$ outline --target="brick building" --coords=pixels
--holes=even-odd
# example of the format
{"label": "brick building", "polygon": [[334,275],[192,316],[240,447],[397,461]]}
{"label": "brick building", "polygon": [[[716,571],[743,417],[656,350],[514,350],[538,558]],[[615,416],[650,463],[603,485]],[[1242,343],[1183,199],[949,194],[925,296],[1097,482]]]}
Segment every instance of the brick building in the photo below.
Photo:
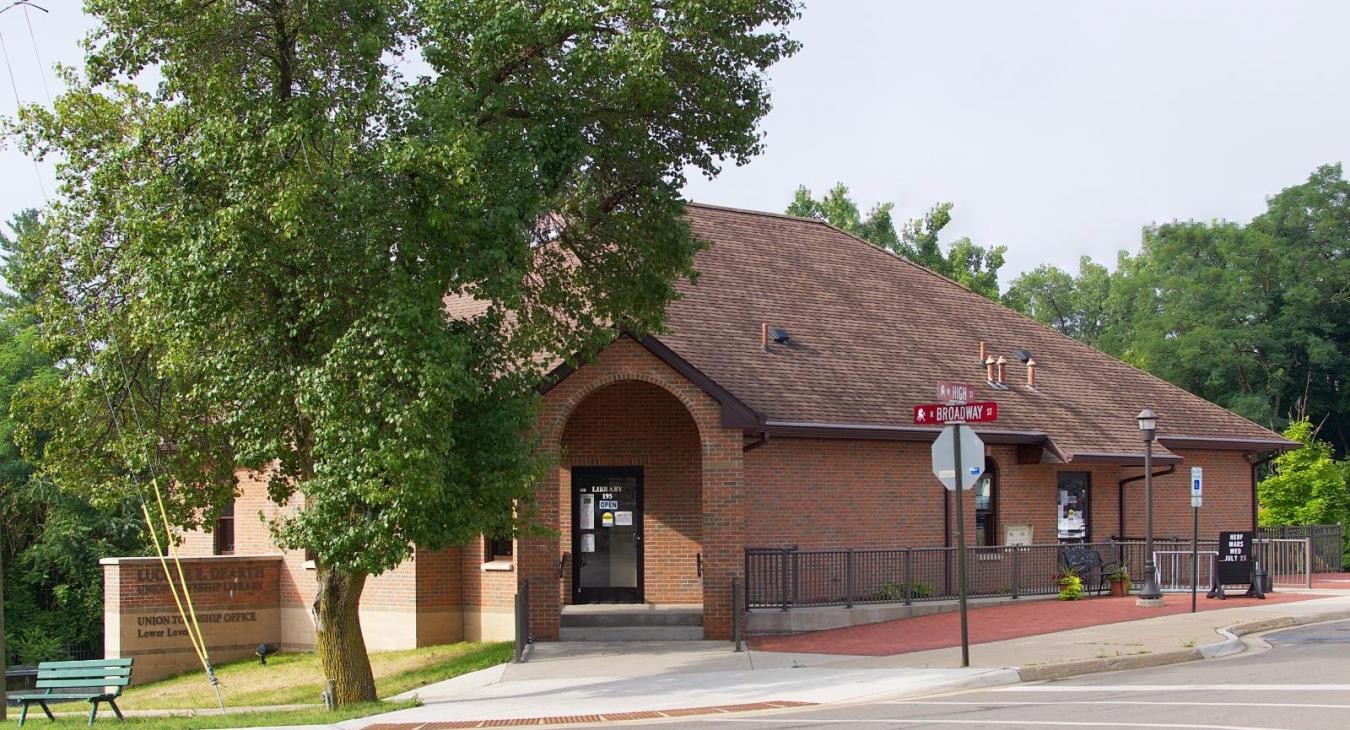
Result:
{"label": "brick building", "polygon": [[[998,402],[999,421],[974,427],[986,444],[987,478],[965,496],[969,544],[1002,544],[1010,538],[1037,543],[1143,534],[1143,446],[1134,417],[1144,406],[1159,412],[1155,490],[1155,533],[1188,535],[1191,515],[1184,467],[1203,466],[1207,489],[1201,529],[1242,528],[1254,524],[1254,461],[1291,444],[1279,435],[1060,334],[914,264],[820,222],[691,204],[688,215],[695,234],[711,244],[697,256],[698,284],[682,283],[664,334],[639,338],[623,334],[585,365],[557,367],[544,384],[540,434],[557,464],[535,490],[537,515],[556,537],[477,541],[454,550],[420,553],[398,569],[368,582],[363,599],[363,623],[371,649],[512,636],[511,605],[518,580],[531,580],[532,633],[539,639],[557,639],[565,609],[585,603],[682,604],[702,611],[702,635],[723,639],[731,630],[730,581],[743,573],[746,547],[881,548],[951,544],[950,498],[930,472],[930,445],[940,428],[913,425],[912,406],[934,401],[937,380],[978,383],[978,399]],[[256,514],[276,512],[260,482],[244,477],[234,509],[237,523],[186,536],[184,555],[275,556],[276,641],[296,647],[314,642],[307,607],[315,589],[302,554],[276,551]],[[451,316],[472,317],[479,311],[473,301],[448,301]]]}

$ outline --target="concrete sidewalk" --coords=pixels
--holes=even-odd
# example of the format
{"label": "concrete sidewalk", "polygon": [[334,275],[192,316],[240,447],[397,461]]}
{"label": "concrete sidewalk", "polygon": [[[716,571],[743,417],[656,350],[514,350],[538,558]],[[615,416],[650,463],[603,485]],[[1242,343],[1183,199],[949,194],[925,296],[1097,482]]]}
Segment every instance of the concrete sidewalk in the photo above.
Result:
{"label": "concrete sidewalk", "polygon": [[593,724],[607,721],[683,717],[819,703],[841,703],[883,698],[900,698],[1084,673],[1193,660],[1239,652],[1244,647],[1235,635],[1350,616],[1350,591],[1316,591],[1306,600],[1173,614],[972,645],[972,668],[959,669],[959,647],[882,656],[751,650],[736,654],[726,642],[543,643],[535,645],[529,663],[495,667],[417,690],[422,706],[338,724],[340,730],[409,730],[522,724]]}

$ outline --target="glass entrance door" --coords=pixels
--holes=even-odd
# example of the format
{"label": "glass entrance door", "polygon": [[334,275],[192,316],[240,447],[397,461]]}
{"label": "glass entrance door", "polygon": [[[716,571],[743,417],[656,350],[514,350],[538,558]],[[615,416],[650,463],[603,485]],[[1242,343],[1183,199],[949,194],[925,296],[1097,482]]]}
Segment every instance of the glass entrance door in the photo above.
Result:
{"label": "glass entrance door", "polygon": [[642,467],[572,467],[573,603],[643,603],[642,496]]}

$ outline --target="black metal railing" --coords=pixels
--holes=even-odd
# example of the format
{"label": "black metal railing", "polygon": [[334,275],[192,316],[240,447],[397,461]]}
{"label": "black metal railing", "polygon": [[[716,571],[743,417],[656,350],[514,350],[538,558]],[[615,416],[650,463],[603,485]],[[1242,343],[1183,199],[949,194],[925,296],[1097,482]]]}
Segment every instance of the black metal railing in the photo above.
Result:
{"label": "black metal railing", "polygon": [[1344,558],[1344,535],[1342,525],[1284,526],[1258,528],[1258,540],[1275,539],[1306,539],[1310,541],[1311,572],[1315,573],[1328,572],[1338,572],[1342,570]]}
{"label": "black metal railing", "polygon": [[[891,549],[801,549],[789,546],[774,548],[748,548],[745,552],[745,610],[836,606],[851,607],[860,604],[949,600],[958,597],[956,547],[906,547]],[[1017,546],[967,547],[968,596],[979,597],[1047,595],[1057,593],[1064,549],[1080,543]],[[1307,540],[1307,551],[1300,551],[1286,572],[1307,577],[1311,573],[1336,571],[1340,567],[1343,533],[1340,525],[1262,528],[1256,544],[1257,557],[1268,568],[1273,564],[1260,553],[1276,549],[1277,541]],[[1143,584],[1146,561],[1144,538],[1113,536],[1109,542],[1086,543],[1099,552],[1105,562],[1122,562],[1136,588]],[[1156,566],[1169,585],[1184,582],[1189,587],[1191,541],[1189,536],[1154,537],[1153,549],[1167,564]],[[1198,540],[1197,549],[1208,556],[1218,549],[1217,539]]]}
{"label": "black metal railing", "polygon": [[514,604],[515,634],[513,657],[513,663],[523,663],[526,659],[526,649],[531,642],[530,627],[530,579],[524,579],[519,582]]}
{"label": "black metal railing", "polygon": [[[791,548],[750,548],[745,551],[745,608],[750,609],[818,607],[897,602],[908,604],[925,601],[949,600],[958,596],[956,547],[911,547],[883,550],[802,550]],[[967,574],[968,596],[977,597],[1045,595],[1059,592],[1058,579],[1064,545],[1030,545],[968,548]],[[1116,548],[1108,543],[1091,544],[1110,561]]]}

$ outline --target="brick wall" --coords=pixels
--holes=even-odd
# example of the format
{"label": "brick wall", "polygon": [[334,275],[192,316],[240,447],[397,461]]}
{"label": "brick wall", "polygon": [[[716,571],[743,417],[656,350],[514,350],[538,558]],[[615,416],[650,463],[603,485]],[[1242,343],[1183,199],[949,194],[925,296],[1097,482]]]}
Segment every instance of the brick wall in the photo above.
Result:
{"label": "brick wall", "polygon": [[[848,441],[777,438],[744,455],[747,489],[752,496],[747,543],[758,548],[797,545],[803,549],[852,547],[862,549],[943,544],[943,502],[950,499],[931,473],[931,444],[912,442]],[[1119,533],[1120,479],[1144,473],[1142,468],[1107,464],[1017,464],[1015,446],[992,445],[987,451],[996,468],[997,539],[1002,542],[1006,525],[1031,525],[1036,544],[1057,542],[1058,477],[1061,472],[1088,472],[1090,484],[1089,524],[1093,541],[1104,541]],[[1250,529],[1250,469],[1241,451],[1181,451],[1184,461],[1173,474],[1155,479],[1155,536],[1190,536],[1189,467],[1204,467],[1206,503],[1201,512],[1201,532],[1212,536],[1222,529]],[[1142,536],[1144,527],[1143,480],[1125,485],[1126,536]],[[973,492],[964,493],[968,544],[974,544],[975,508]],[[955,504],[949,512],[954,537]]]}
{"label": "brick wall", "polygon": [[[105,592],[105,657],[135,659],[133,678],[138,684],[201,667],[160,562],[154,558],[110,558],[102,561]],[[281,561],[279,556],[240,558],[182,558],[181,563],[192,598],[192,607],[214,663],[251,656],[259,643],[276,644],[280,639],[279,608]],[[170,561],[170,568],[177,576],[177,567]]]}
{"label": "brick wall", "polygon": [[942,545],[941,506],[945,491],[932,475],[929,445],[911,442],[849,441],[775,438],[745,454],[745,478],[751,499],[747,527],[747,544],[758,548],[797,545],[802,548],[889,548],[906,545]]}
{"label": "brick wall", "polygon": [[[1154,533],[1156,537],[1182,537],[1189,539],[1192,523],[1189,480],[1191,466],[1203,467],[1204,485],[1204,499],[1199,515],[1201,536],[1216,540],[1219,530],[1252,530],[1252,516],[1250,487],[1251,471],[1243,451],[1174,451],[1184,459],[1174,473],[1154,479]],[[1126,485],[1127,519],[1126,531],[1129,536],[1142,536],[1144,532],[1144,481],[1140,480]],[[1143,474],[1142,467],[1120,469],[1122,477]],[[1155,466],[1155,472],[1164,467]]]}
{"label": "brick wall", "polygon": [[[460,551],[453,549],[443,554],[427,553],[425,569],[418,565],[419,555],[387,572],[367,579],[361,602],[361,621],[368,649],[374,650],[396,649],[461,640],[464,634],[459,606],[463,606]],[[282,551],[273,544],[267,521],[299,509],[304,497],[297,494],[287,505],[277,505],[268,498],[265,475],[240,469],[236,474],[238,486],[235,502],[235,557],[278,555],[278,641],[285,649],[311,649],[316,642],[311,607],[317,592],[315,572],[302,550]],[[212,533],[205,529],[184,532],[179,550],[183,557],[211,558],[215,546]]]}

